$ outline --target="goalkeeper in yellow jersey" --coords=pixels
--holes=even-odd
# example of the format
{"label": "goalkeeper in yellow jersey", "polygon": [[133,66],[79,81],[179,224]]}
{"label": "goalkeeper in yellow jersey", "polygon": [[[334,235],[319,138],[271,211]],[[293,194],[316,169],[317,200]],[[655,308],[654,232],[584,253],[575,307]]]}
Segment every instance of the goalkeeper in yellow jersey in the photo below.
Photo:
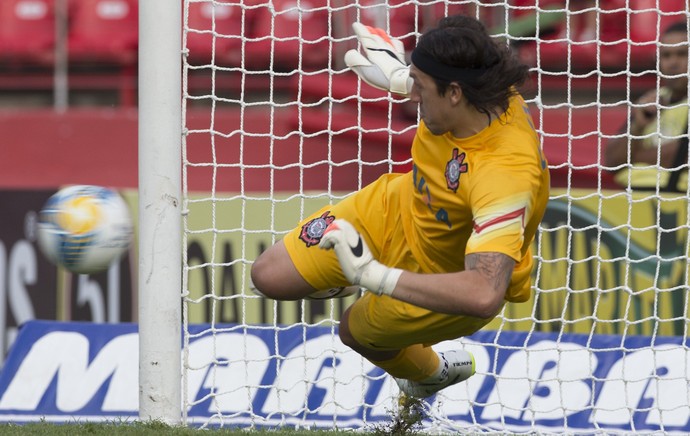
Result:
{"label": "goalkeeper in yellow jersey", "polygon": [[291,300],[335,294],[356,286],[368,291],[343,313],[338,331],[342,342],[394,377],[402,392],[412,397],[427,397],[474,374],[474,357],[464,349],[437,353],[432,344],[472,334],[487,324],[500,312],[505,302],[524,302],[530,298],[532,259],[530,248],[549,197],[549,172],[527,106],[515,89],[529,76],[527,67],[519,63],[507,47],[494,41],[480,22],[464,15],[443,18],[436,27],[423,34],[411,56],[411,66],[406,65],[402,44],[380,30],[355,23],[353,27],[365,52],[348,51],[345,63],[370,85],[405,95],[419,106],[420,121],[412,146],[413,170],[404,174],[388,174],[336,204],[317,211],[258,258],[252,266],[252,284],[261,295],[278,300]]}

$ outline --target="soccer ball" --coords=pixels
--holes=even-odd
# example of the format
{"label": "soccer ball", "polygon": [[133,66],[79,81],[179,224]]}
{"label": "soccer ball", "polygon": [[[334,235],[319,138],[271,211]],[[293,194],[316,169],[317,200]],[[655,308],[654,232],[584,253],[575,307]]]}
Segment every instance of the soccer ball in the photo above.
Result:
{"label": "soccer ball", "polygon": [[50,197],[39,214],[38,225],[38,243],[43,254],[53,263],[75,273],[82,274],[96,273],[107,269],[111,263],[119,259],[128,248],[131,242],[133,231],[131,218],[126,203],[116,191],[101,186],[77,185],[64,188]]}

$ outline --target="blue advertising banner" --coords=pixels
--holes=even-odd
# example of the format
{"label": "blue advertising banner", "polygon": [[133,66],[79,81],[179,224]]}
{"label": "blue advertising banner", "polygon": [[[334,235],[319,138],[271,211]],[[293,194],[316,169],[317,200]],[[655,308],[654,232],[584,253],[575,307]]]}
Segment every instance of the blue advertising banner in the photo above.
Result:
{"label": "blue advertising banner", "polygon": [[[690,401],[688,395],[690,356],[688,341],[678,337],[615,336],[483,331],[463,340],[438,344],[437,350],[463,347],[475,354],[477,374],[466,382],[448,388],[428,400],[429,427],[452,432],[459,429],[593,433],[663,432],[685,434],[690,431]],[[361,428],[389,421],[399,393],[391,378],[340,343],[335,329],[327,326],[253,326],[230,324],[189,326],[188,351],[182,355],[188,371],[182,387],[187,400],[187,423],[219,425],[222,416],[223,426],[274,426],[281,425],[324,428]],[[136,420],[138,405],[138,341],[136,324],[108,324],[32,321],[23,325],[0,374],[0,422],[28,422],[42,419],[51,422]]]}

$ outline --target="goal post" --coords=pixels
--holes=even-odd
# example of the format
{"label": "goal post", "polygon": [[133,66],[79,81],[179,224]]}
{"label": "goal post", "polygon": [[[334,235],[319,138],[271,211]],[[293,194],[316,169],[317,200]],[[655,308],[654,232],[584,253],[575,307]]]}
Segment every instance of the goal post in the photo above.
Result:
{"label": "goal post", "polygon": [[[476,357],[477,375],[424,401],[427,429],[440,432],[672,433],[690,433],[690,366],[688,274],[688,156],[669,169],[659,162],[640,167],[629,161],[611,166],[605,163],[606,146],[616,138],[637,139],[624,125],[642,92],[660,87],[668,77],[659,68],[660,37],[668,24],[688,20],[688,1],[628,0],[569,1],[409,0],[148,0],[140,2],[139,144],[140,148],[139,236],[140,418],[205,427],[248,427],[371,428],[386,422],[398,404],[398,388],[388,375],[340,343],[337,330],[341,313],[357,298],[317,301],[275,302],[251,293],[248,273],[257,256],[315,210],[338,201],[387,172],[411,170],[409,150],[418,120],[414,104],[362,84],[343,64],[340,54],[358,45],[349,28],[354,20],[385,28],[410,50],[423,30],[444,15],[460,12],[479,17],[501,43],[507,43],[530,67],[533,79],[524,91],[551,170],[553,185],[548,209],[532,249],[535,260],[531,301],[507,306],[486,329],[470,337],[438,344],[439,349],[466,348]],[[657,129],[649,137],[681,140],[687,137],[687,133]],[[632,173],[643,170],[648,186],[639,190]],[[661,186],[665,179],[681,180],[674,191]],[[687,99],[673,104],[687,110]]]}
{"label": "goal post", "polygon": [[181,158],[182,125],[181,88],[181,1],[147,0],[139,3],[139,99],[138,168],[139,172],[138,297],[139,349],[139,418],[146,421],[153,420],[173,424],[181,424],[181,345],[182,235]]}

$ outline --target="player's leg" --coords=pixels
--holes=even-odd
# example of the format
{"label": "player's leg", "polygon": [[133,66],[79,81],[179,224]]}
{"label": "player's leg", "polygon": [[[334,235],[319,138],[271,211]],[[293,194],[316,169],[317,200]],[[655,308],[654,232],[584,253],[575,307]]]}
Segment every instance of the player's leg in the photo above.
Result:
{"label": "player's leg", "polygon": [[250,288],[253,292],[261,296],[277,300],[319,299],[340,298],[355,294],[359,294],[361,290],[359,286],[342,286],[329,288],[325,290],[317,290],[306,281],[298,271],[287,251],[284,242],[281,240],[260,255],[252,266]]}
{"label": "player's leg", "polygon": [[470,352],[459,349],[436,353],[440,361],[434,373],[423,379],[417,380],[395,377],[395,380],[400,390],[408,396],[419,398],[425,398],[433,395],[445,388],[466,380],[476,373],[474,356]]}
{"label": "player's leg", "polygon": [[275,300],[321,299],[339,297],[360,293],[360,288],[349,284],[343,275],[338,261],[334,252],[320,249],[318,244],[327,226],[337,217],[342,217],[361,224],[356,213],[348,205],[348,201],[341,204],[326,206],[306,219],[282,239],[260,255],[251,268],[252,290],[261,295]]}
{"label": "player's leg", "polygon": [[[372,344],[366,346],[353,336],[349,326],[350,320],[350,308],[342,317],[339,330],[341,341],[347,345],[374,364],[381,368],[394,377],[400,388],[407,395],[420,398],[427,397],[443,388],[467,379],[474,374],[474,359],[470,354],[462,350],[448,352],[448,357],[443,353],[437,353],[430,347],[419,344],[415,344],[399,349],[388,350]],[[470,366],[459,366],[467,362],[471,363]]]}
{"label": "player's leg", "polygon": [[[379,255],[387,236],[386,229],[392,226],[383,221],[388,218],[393,222],[400,221],[398,212],[388,214],[386,198],[389,180],[398,179],[400,174],[383,176],[378,180],[335,205],[329,205],[314,213],[303,221],[280,241],[260,255],[252,266],[251,275],[254,288],[261,294],[270,298],[284,300],[294,300],[304,298],[316,299],[337,297],[360,293],[359,287],[352,286],[344,276],[334,251],[320,249],[319,243],[328,225],[337,218],[344,218],[354,225],[363,236],[372,252]],[[397,194],[397,188],[391,191]]]}
{"label": "player's leg", "polygon": [[353,306],[350,306],[341,316],[339,327],[339,336],[342,342],[362,356],[372,362],[389,361],[399,355],[402,350],[398,348],[387,349],[385,348],[373,348],[373,345],[369,344],[363,344],[353,336],[349,326],[350,320],[350,312]]}
{"label": "player's leg", "polygon": [[363,356],[395,378],[402,391],[411,396],[418,397],[427,397],[448,386],[465,380],[474,374],[475,368],[473,355],[461,349],[438,353],[429,345],[445,340],[454,339],[474,333],[491,320],[439,314],[404,303],[386,296],[379,296],[367,293],[350,307],[341,320],[340,329],[341,340]]}
{"label": "player's leg", "polygon": [[301,299],[317,291],[302,276],[298,271],[295,266],[285,247],[284,242],[280,240],[261,254],[254,262],[251,269],[251,278],[253,290],[265,297],[278,300],[296,300]]}
{"label": "player's leg", "polygon": [[[434,373],[425,378],[400,377],[394,376],[401,391],[409,396],[421,398],[428,397],[445,388],[471,377],[475,372],[475,361],[471,353],[461,349],[456,349],[438,353],[439,359],[439,365]],[[424,344],[431,344],[446,340],[470,335],[484,327],[491,319],[485,319],[469,317],[458,317],[433,313],[419,308],[405,307],[402,311],[415,320],[409,322],[411,328],[424,333],[417,335],[417,340]],[[514,271],[508,294],[522,298],[529,295],[531,262],[527,261],[527,267],[518,268]],[[526,254],[531,260],[531,252]]]}

